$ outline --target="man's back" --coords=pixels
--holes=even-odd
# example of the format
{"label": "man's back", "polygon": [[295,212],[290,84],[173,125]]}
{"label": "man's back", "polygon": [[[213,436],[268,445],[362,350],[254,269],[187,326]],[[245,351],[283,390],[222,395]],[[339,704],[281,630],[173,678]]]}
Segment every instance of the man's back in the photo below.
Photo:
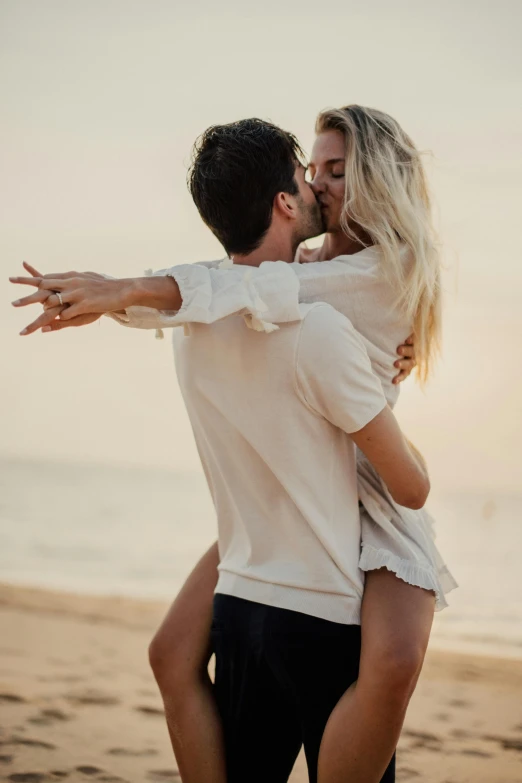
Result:
{"label": "man's back", "polygon": [[190,325],[188,335],[175,334],[177,372],[218,517],[220,548],[220,578],[215,592],[222,593],[347,624],[358,623],[363,584],[358,567],[360,535],[354,445],[346,433],[360,430],[382,410],[386,403],[379,383],[373,374],[362,343],[347,319],[325,304],[303,305],[303,321],[282,326],[278,332],[268,335],[247,329],[241,317],[227,319],[212,325]]}

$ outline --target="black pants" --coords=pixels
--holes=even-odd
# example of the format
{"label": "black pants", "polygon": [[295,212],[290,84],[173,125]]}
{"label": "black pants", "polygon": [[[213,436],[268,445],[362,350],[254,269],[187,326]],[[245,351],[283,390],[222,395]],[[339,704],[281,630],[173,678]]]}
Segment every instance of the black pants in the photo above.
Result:
{"label": "black pants", "polygon": [[[296,612],[272,607],[217,593],[214,598],[212,637],[216,659],[215,693],[224,729],[228,783],[286,783],[300,749],[304,744],[310,783],[316,783],[320,743],[329,716],[341,696],[358,676],[361,637],[359,626],[339,624]],[[382,779],[381,783],[395,783],[395,756]]]}

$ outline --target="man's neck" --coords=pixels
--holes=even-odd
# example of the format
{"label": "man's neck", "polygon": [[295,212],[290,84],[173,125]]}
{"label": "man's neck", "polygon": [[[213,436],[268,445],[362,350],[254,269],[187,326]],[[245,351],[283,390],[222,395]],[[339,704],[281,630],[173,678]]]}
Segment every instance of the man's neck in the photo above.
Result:
{"label": "man's neck", "polygon": [[341,230],[325,234],[325,238],[319,254],[318,260],[329,260],[341,255],[352,255],[373,244],[371,238],[361,231],[359,236],[353,238],[348,236]]}
{"label": "man's neck", "polygon": [[231,258],[234,264],[258,267],[265,261],[283,261],[291,264],[294,260],[296,248],[294,248],[290,239],[283,239],[272,237],[266,237],[260,246],[255,250],[247,254],[231,254]]}

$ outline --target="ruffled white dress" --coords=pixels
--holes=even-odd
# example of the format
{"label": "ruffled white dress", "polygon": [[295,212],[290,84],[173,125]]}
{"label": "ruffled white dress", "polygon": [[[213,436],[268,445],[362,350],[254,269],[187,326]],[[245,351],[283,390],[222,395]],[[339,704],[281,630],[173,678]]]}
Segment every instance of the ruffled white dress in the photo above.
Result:
{"label": "ruffled white dress", "polygon": [[[397,307],[394,293],[381,274],[379,250],[368,248],[354,255],[337,257],[331,261],[308,263],[265,262],[257,268],[233,265],[230,260],[180,265],[153,273],[172,276],[180,287],[183,303],[179,311],[160,311],[142,307],[129,307],[124,314],[108,314],[122,324],[136,328],[158,329],[157,336],[162,336],[162,328],[184,325],[191,322],[208,323],[233,315],[243,315],[249,328],[267,332],[277,329],[279,324],[300,320],[299,302],[327,302],[350,319],[364,341],[374,371],[380,380],[388,402],[392,408],[398,399],[399,387],[393,384],[397,347],[411,334],[411,327]],[[366,458],[359,452],[358,479],[362,529],[360,567],[364,572],[385,567],[407,583],[435,592],[437,611],[448,606],[445,597],[457,584],[444,562],[435,544],[434,521],[426,510],[410,510],[395,503],[381,479]],[[405,265],[412,262],[405,248],[402,259]]]}

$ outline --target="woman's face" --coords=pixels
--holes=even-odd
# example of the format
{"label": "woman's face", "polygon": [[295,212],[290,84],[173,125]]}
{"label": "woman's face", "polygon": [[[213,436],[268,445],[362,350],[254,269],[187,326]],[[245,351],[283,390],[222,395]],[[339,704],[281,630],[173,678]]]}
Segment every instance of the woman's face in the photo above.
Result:
{"label": "woman's face", "polygon": [[320,205],[323,219],[327,232],[337,231],[341,229],[340,221],[345,195],[345,155],[344,138],[341,132],[333,130],[329,130],[319,134],[315,141],[308,169],[311,186]]}

